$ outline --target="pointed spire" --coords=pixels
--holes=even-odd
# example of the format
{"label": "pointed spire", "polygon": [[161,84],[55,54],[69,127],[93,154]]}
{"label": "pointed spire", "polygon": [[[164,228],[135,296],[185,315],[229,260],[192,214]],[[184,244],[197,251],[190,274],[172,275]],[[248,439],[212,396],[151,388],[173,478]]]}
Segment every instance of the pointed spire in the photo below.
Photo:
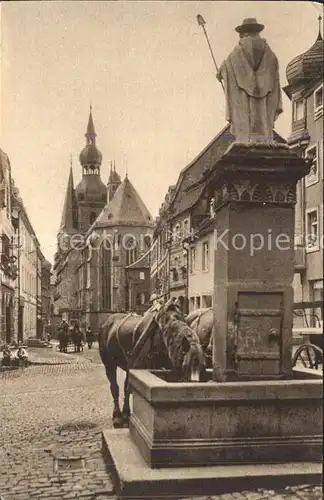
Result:
{"label": "pointed spire", "polygon": [[70,232],[77,229],[76,211],[77,207],[77,203],[74,188],[73,174],[72,165],[72,156],[70,156],[70,168],[68,181],[64,203],[61,222],[60,230],[65,230],[66,232]]}
{"label": "pointed spire", "polygon": [[90,109],[89,118],[88,122],[87,129],[85,136],[87,138],[87,142],[90,143],[95,143],[95,139],[96,135],[93,118],[92,115],[92,104],[90,104]]}
{"label": "pointed spire", "polygon": [[114,159],[114,172],[116,172],[116,164]]}
{"label": "pointed spire", "polygon": [[322,40],[321,25],[322,17],[320,14],[318,18],[319,25],[319,29],[318,38],[316,39],[321,40]]}

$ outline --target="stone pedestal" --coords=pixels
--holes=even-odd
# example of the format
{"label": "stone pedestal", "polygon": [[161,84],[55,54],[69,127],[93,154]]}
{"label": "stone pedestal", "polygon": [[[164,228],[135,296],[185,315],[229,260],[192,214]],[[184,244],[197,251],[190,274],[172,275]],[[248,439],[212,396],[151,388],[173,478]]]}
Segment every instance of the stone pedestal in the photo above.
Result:
{"label": "stone pedestal", "polygon": [[296,202],[296,182],[308,172],[309,168],[304,161],[282,144],[264,145],[248,145],[233,143],[215,167],[209,193],[215,198],[214,257],[215,261],[214,312],[215,325],[214,332],[214,379],[218,381],[245,379],[275,379],[287,377],[291,372],[291,352],[294,258],[294,206]]}

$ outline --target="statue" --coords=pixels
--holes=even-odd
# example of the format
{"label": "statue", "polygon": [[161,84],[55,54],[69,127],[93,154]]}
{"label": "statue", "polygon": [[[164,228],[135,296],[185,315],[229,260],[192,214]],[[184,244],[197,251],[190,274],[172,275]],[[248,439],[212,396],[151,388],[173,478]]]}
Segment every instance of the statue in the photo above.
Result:
{"label": "statue", "polygon": [[226,118],[231,126],[231,131],[237,142],[273,142],[273,129],[275,120],[282,111],[282,106],[278,59],[268,45],[265,39],[260,37],[259,33],[264,29],[264,25],[260,24],[253,18],[247,18],[236,29],[240,37],[239,43],[221,65],[217,78],[224,81],[226,101]]}

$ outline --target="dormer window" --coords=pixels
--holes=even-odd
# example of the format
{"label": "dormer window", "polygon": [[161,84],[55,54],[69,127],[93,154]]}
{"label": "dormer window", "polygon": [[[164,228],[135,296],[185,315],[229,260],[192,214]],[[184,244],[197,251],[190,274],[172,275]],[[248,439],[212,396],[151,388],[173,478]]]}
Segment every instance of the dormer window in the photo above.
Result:
{"label": "dormer window", "polygon": [[293,116],[292,118],[293,122],[300,120],[304,118],[304,100],[301,98],[293,102]]}
{"label": "dormer window", "polygon": [[315,119],[323,115],[323,84],[321,84],[314,92],[314,117]]}

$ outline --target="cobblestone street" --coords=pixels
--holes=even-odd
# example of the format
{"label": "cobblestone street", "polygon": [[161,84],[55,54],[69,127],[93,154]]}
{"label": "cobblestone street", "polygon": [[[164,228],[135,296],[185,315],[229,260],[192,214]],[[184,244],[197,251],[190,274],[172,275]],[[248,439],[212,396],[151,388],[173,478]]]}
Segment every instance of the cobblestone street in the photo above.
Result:
{"label": "cobblestone street", "polygon": [[[101,429],[111,427],[111,418],[112,406],[108,382],[99,358],[97,347],[90,351],[86,347],[83,353],[66,355],[45,349],[31,350],[33,361],[41,364],[34,364],[26,369],[0,373],[0,409],[1,416],[0,439],[0,495],[2,500],[57,499],[68,499],[77,498],[86,500],[115,498],[112,484],[101,453]],[[200,500],[214,499],[227,500],[283,500],[321,500],[323,491],[318,487],[305,486],[297,488],[287,488],[281,492],[268,491],[240,492],[218,497],[200,497]]]}

